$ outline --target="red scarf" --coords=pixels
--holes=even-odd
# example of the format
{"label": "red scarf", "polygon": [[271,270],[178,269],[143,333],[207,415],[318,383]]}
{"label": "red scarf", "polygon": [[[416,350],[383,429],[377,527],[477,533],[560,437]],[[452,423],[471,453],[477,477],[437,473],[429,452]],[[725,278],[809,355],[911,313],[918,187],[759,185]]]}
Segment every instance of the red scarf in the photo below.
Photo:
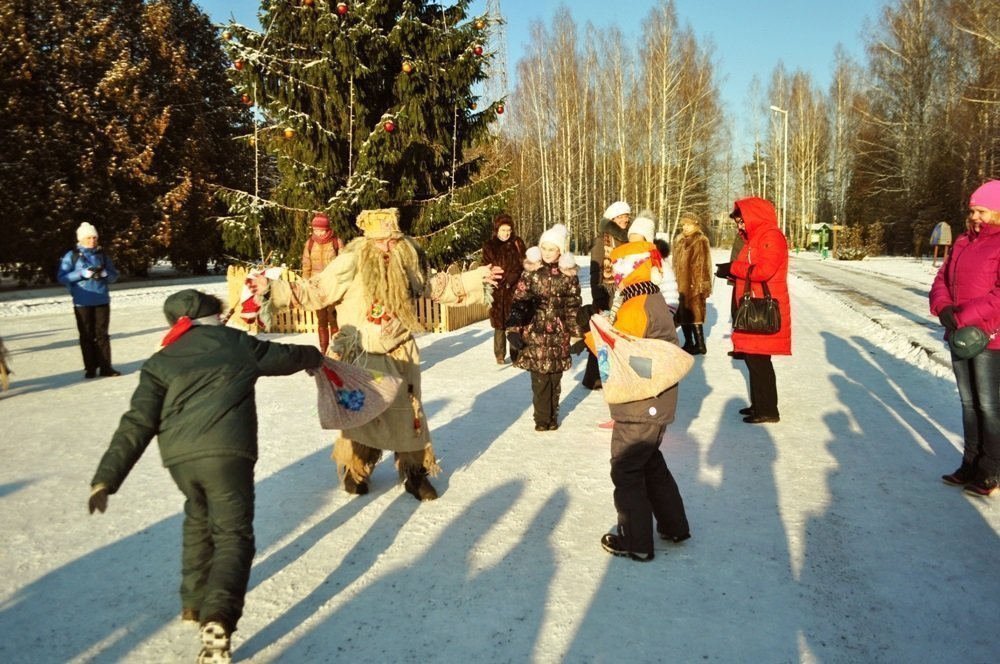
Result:
{"label": "red scarf", "polygon": [[160,347],[163,348],[174,342],[193,327],[191,317],[186,316],[182,316],[172,326],[161,342]]}
{"label": "red scarf", "polygon": [[316,235],[314,233],[311,237],[311,240],[319,244],[327,244],[334,240],[333,229],[328,229],[321,235]]}

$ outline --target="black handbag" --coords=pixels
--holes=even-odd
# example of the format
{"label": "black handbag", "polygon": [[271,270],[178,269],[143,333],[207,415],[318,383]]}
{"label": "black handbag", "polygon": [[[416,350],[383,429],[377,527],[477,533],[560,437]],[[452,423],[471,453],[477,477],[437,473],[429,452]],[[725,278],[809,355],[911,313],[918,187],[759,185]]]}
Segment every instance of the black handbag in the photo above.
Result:
{"label": "black handbag", "polygon": [[774,334],[781,329],[781,318],[778,300],[772,298],[766,281],[761,283],[763,292],[763,297],[754,297],[751,286],[750,270],[748,270],[745,285],[745,291],[738,303],[733,323],[733,330],[751,334]]}

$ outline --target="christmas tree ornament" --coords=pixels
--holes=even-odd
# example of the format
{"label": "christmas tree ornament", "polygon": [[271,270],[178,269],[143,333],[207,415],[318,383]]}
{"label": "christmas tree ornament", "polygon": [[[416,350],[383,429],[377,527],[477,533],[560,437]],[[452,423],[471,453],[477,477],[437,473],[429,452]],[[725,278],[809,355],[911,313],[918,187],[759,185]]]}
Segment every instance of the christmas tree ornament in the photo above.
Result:
{"label": "christmas tree ornament", "polygon": [[314,4],[315,0],[303,0],[303,5],[310,8],[314,6]]}
{"label": "christmas tree ornament", "polygon": [[250,96],[246,94],[241,95],[241,100],[244,104],[248,105],[252,105],[252,100]]}
{"label": "christmas tree ornament", "polygon": [[244,65],[243,61],[239,59],[238,59],[233,62],[233,66],[237,71],[241,71],[243,69]]}
{"label": "christmas tree ornament", "polygon": [[485,28],[486,26],[486,22],[484,19],[480,18],[474,21],[474,26],[477,30],[481,30]]}
{"label": "christmas tree ornament", "polygon": [[346,2],[339,2],[336,7],[337,13],[342,16],[348,14],[348,6]]}
{"label": "christmas tree ornament", "polygon": [[290,128],[285,128],[283,132],[285,139],[290,139],[294,137],[295,133],[294,129]]}
{"label": "christmas tree ornament", "polygon": [[496,107],[496,112],[498,115],[502,115],[504,113],[505,109],[504,105],[499,103]]}
{"label": "christmas tree ornament", "polygon": [[413,64],[409,61],[404,61],[402,64],[402,70],[403,72],[408,74],[412,72],[413,68]]}
{"label": "christmas tree ornament", "polygon": [[383,124],[384,131],[391,133],[395,130],[395,125],[393,121],[389,120]]}
{"label": "christmas tree ornament", "polygon": [[472,110],[476,110],[478,106],[476,102],[471,102],[469,106],[470,109]]}
{"label": "christmas tree ornament", "polygon": [[474,46],[473,51],[476,56],[480,56],[483,54],[484,50],[482,45],[476,45]]}
{"label": "christmas tree ornament", "polygon": [[227,41],[231,40],[232,36],[231,32],[227,30],[228,31],[223,31],[221,35],[223,40]]}

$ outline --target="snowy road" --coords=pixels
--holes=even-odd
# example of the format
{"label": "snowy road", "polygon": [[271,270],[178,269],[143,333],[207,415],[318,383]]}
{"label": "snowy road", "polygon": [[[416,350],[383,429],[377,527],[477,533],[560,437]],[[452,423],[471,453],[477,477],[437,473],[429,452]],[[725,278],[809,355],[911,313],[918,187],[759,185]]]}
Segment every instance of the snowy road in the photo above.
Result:
{"label": "snowy road", "polygon": [[[659,544],[653,562],[640,564],[608,556],[597,542],[614,521],[607,457],[609,434],[594,427],[608,416],[602,397],[579,387],[582,359],[563,378],[560,431],[533,432],[528,375],[492,363],[492,332],[484,322],[447,334],[422,336],[425,403],[442,467],[438,502],[419,504],[403,492],[386,460],[376,468],[369,496],[351,497],[338,490],[329,458],[331,435],[316,428],[312,380],[302,375],[259,381],[261,457],[257,467],[257,549],[247,609],[234,640],[236,662],[468,662],[996,662],[1000,636],[988,621],[1000,612],[1000,501],[971,498],[937,480],[958,465],[961,422],[951,373],[899,333],[902,325],[879,325],[859,313],[880,300],[917,327],[927,304],[875,272],[854,283],[831,276],[833,267],[793,260],[794,357],[775,359],[782,422],[749,427],[735,411],[746,404],[745,370],[726,355],[729,288],[718,286],[710,301],[707,354],[682,384],[679,413],[662,446],[686,501],[694,538],[680,546]],[[65,302],[0,319],[0,331],[13,353],[15,384],[0,399],[0,528],[0,662],[191,662],[197,652],[196,632],[177,620],[181,498],[151,448],[101,517],[85,514],[89,480],[136,383],[138,368],[163,334],[162,298],[178,286],[155,286],[112,307],[113,349],[122,378],[83,381],[73,319]],[[885,261],[884,271],[903,279],[913,269],[926,289],[926,266]],[[290,335],[282,341],[311,344],[309,335]],[[224,292],[221,279],[207,286]]]}

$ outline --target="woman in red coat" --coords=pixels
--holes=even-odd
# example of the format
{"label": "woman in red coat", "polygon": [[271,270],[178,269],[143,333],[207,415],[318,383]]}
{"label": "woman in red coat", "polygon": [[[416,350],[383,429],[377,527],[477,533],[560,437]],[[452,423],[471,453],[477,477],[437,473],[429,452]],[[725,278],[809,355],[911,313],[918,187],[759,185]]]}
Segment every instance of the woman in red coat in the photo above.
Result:
{"label": "woman in red coat", "polygon": [[773,334],[756,334],[733,331],[732,340],[735,353],[742,353],[748,368],[751,406],[740,410],[745,422],[753,424],[779,422],[776,382],[771,355],[791,355],[791,311],[787,284],[788,254],[787,242],[777,223],[775,209],[772,203],[762,198],[751,197],[736,201],[734,210],[731,214],[745,243],[736,260],[729,265],[728,276],[735,280],[735,295],[738,301],[745,291],[748,274],[754,296],[763,296],[762,283],[766,283],[773,298],[778,299],[781,318],[780,330]]}

